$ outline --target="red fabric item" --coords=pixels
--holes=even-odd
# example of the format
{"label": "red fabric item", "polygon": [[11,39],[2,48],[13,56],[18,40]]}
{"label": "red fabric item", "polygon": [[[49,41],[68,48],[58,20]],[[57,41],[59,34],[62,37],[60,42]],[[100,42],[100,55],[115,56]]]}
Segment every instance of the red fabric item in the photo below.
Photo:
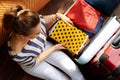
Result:
{"label": "red fabric item", "polygon": [[68,17],[72,20],[74,24],[81,28],[85,30],[93,31],[95,28],[100,18],[100,12],[99,12],[96,10],[83,0],[77,0],[70,8],[67,12],[66,15]]}

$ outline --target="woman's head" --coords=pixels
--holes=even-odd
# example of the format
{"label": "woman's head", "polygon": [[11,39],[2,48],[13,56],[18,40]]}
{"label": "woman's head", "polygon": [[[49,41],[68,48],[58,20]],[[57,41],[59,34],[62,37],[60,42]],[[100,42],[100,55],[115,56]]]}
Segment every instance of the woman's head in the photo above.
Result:
{"label": "woman's head", "polygon": [[19,5],[17,5],[13,7],[8,11],[4,14],[3,21],[3,25],[5,28],[6,29],[17,34],[21,35],[28,36],[33,33],[35,33],[32,31],[36,30],[33,28],[40,27],[39,22],[40,24],[40,20],[39,17],[37,13],[31,10],[27,9],[23,9],[23,7]]}

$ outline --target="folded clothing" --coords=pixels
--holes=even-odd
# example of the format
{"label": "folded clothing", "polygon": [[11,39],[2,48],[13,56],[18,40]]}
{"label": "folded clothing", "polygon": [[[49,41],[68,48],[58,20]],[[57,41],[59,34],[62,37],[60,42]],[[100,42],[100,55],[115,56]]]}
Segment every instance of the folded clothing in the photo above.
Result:
{"label": "folded clothing", "polygon": [[66,13],[66,16],[70,18],[73,22],[75,25],[76,26],[84,30],[91,31],[92,32],[93,30],[93,33],[95,29],[98,22],[100,18],[100,12],[99,12],[96,10],[86,2],[84,1],[86,0],[77,0],[68,10]]}
{"label": "folded clothing", "polygon": [[120,0],[84,0],[96,9],[102,13],[106,15],[110,15],[116,7],[118,4],[119,6]]}

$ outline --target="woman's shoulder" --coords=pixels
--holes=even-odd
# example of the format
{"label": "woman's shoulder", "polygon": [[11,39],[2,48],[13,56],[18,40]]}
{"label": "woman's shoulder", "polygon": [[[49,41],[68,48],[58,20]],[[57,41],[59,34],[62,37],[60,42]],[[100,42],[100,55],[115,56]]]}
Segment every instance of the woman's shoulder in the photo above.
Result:
{"label": "woman's shoulder", "polygon": [[10,37],[8,41],[8,47],[10,47],[13,52],[17,53],[21,52],[21,51],[23,48],[25,44],[24,45],[25,42],[17,38],[16,38],[15,34],[11,34],[13,35],[10,35]]}
{"label": "woman's shoulder", "polygon": [[9,47],[12,49],[10,50],[16,53],[22,52],[21,51],[23,47],[19,45],[21,44],[22,45],[20,42],[12,39],[10,40],[9,40],[8,44],[9,42]]}
{"label": "woman's shoulder", "polygon": [[41,24],[42,33],[46,35],[46,28],[45,21],[42,15],[39,15]]}

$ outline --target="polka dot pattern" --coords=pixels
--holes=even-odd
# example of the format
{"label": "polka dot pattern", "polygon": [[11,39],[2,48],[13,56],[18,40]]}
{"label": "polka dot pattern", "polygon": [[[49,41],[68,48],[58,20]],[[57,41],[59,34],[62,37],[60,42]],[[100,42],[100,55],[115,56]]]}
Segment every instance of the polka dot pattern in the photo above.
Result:
{"label": "polka dot pattern", "polygon": [[68,26],[63,20],[59,20],[54,29],[50,35],[51,38],[55,40],[59,43],[64,43],[66,48],[73,53],[71,54],[74,55],[81,49],[81,48],[84,44],[88,38],[88,35],[83,31],[74,26]]}

